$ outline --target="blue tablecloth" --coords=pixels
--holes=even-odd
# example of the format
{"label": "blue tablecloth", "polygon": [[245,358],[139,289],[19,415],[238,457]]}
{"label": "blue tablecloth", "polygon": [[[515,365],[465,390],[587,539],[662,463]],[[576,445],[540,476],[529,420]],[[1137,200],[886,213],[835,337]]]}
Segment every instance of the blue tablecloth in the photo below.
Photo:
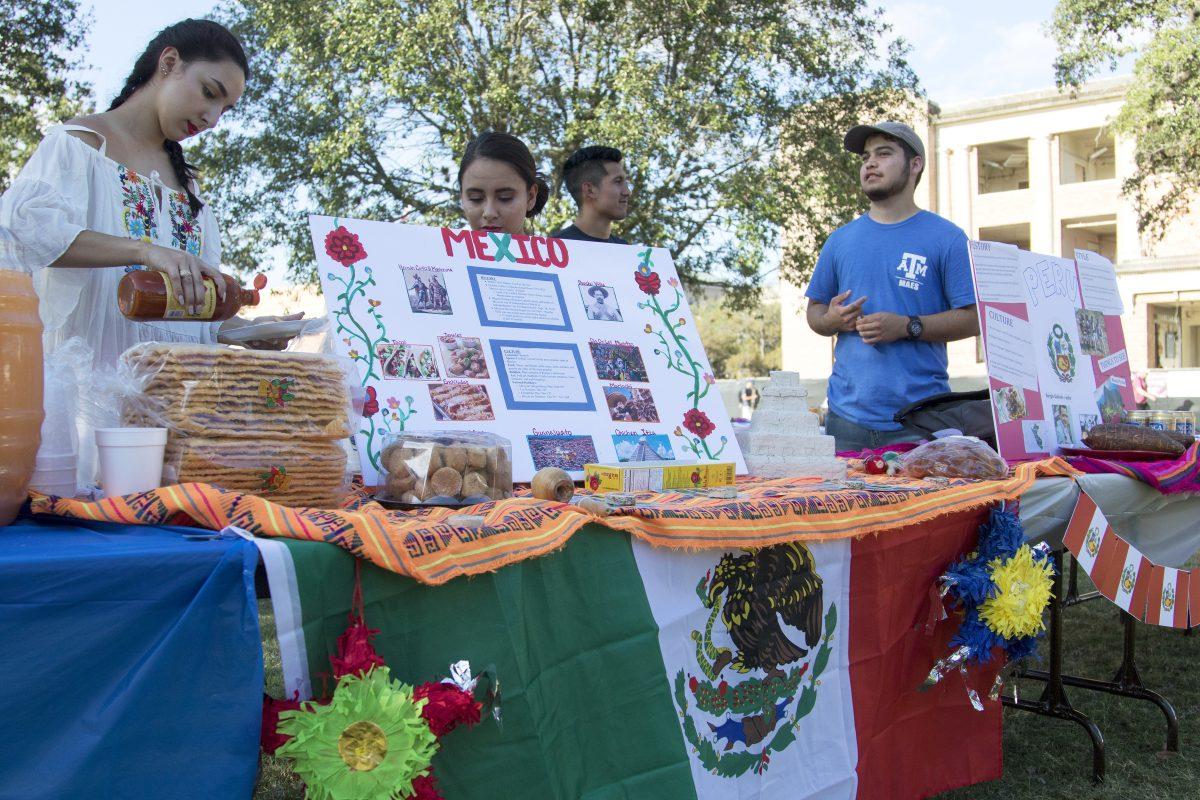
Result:
{"label": "blue tablecloth", "polygon": [[49,519],[22,519],[0,531],[0,723],[0,798],[138,798],[248,798],[252,795],[257,767],[263,669],[253,577],[258,552],[252,543],[230,535],[197,541],[194,528],[128,526]]}

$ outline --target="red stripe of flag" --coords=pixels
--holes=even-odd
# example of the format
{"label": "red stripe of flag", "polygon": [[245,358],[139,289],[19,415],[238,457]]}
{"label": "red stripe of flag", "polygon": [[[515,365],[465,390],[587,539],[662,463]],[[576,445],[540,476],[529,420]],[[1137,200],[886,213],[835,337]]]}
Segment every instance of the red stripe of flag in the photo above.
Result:
{"label": "red stripe of flag", "polygon": [[1147,600],[1150,595],[1151,574],[1156,571],[1152,562],[1143,555],[1140,560],[1137,579],[1133,593],[1129,613],[1141,620],[1145,620],[1147,615]]}
{"label": "red stripe of flag", "polygon": [[1129,549],[1129,544],[1119,536],[1108,525],[1103,536],[1091,577],[1097,588],[1105,597],[1115,602],[1121,574]]}
{"label": "red stripe of flag", "polygon": [[1145,619],[1146,623],[1157,625],[1164,624],[1165,621],[1161,619],[1162,603],[1162,593],[1164,585],[1165,571],[1162,566],[1154,565],[1148,580],[1147,593],[1147,610]]}
{"label": "red stripe of flag", "polygon": [[1188,627],[1200,625],[1200,570],[1193,570],[1188,573],[1190,619],[1187,624]]}
{"label": "red stripe of flag", "polygon": [[1187,628],[1190,590],[1190,572],[1180,570],[1178,574],[1174,612],[1172,623],[1174,628]]}
{"label": "red stripe of flag", "polygon": [[1085,493],[1081,492],[1063,538],[1064,546],[1074,555],[1078,556],[1081,551],[1087,530],[1090,524],[1097,506],[1095,502]]}

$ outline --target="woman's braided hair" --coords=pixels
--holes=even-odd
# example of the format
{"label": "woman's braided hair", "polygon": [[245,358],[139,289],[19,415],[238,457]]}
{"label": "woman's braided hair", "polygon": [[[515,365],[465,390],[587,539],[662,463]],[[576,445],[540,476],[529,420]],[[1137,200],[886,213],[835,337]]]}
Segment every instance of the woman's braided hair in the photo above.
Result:
{"label": "woman's braided hair", "polygon": [[[250,76],[249,66],[241,43],[228,29],[216,22],[189,18],[165,28],[154,37],[137,60],[123,87],[109,107],[110,111],[120,106],[152,80],[156,72],[159,58],[164,49],[174,46],[183,61],[215,61],[230,60],[240,67],[248,80]],[[168,138],[162,143],[176,177],[186,193],[192,214],[197,215],[204,204],[193,194],[192,187],[196,174],[195,168],[186,162],[181,144]]]}

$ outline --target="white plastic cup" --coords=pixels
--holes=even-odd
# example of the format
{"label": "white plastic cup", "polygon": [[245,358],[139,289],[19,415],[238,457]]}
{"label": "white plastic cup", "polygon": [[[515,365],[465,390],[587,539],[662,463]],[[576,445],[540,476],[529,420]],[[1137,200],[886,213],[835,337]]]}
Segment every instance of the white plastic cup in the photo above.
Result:
{"label": "white plastic cup", "polygon": [[166,428],[99,428],[94,431],[98,450],[101,479],[101,489],[106,497],[120,496],[153,490],[160,486],[167,435]]}
{"label": "white plastic cup", "polygon": [[67,468],[53,469],[37,469],[32,476],[30,482],[30,488],[44,494],[65,497],[74,497],[76,493],[76,469],[73,465]]}

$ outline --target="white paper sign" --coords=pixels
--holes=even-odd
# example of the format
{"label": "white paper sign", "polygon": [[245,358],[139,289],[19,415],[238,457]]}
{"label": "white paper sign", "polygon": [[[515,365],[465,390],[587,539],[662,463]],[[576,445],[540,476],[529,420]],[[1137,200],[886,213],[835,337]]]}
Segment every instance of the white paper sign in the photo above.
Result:
{"label": "white paper sign", "polygon": [[1099,359],[1097,362],[1101,372],[1109,372],[1122,364],[1126,363],[1128,359],[1126,348],[1121,350],[1109,356]]}
{"label": "white paper sign", "polygon": [[626,460],[633,452],[670,460],[732,459],[743,473],[744,464],[668,251],[659,249],[312,216],[310,226],[337,353],[353,361],[368,397],[356,438],[365,484],[377,484],[380,453],[388,436],[408,431],[477,430],[498,433],[512,442],[514,481],[527,481],[542,466],[558,466],[579,477],[585,462]]}
{"label": "white paper sign", "polygon": [[1074,252],[1085,308],[1107,314],[1120,315],[1124,312],[1124,308],[1112,262],[1103,256],[1093,252],[1078,249]]}
{"label": "white paper sign", "polygon": [[978,300],[994,303],[1025,303],[1026,297],[1022,290],[1018,276],[1019,263],[1018,250],[1015,246],[993,242],[970,241],[970,251]]}
{"label": "white paper sign", "polygon": [[1018,387],[1038,391],[1038,379],[1029,322],[995,308],[987,307],[984,316],[986,331],[985,341],[987,361],[990,374],[997,379]]}

